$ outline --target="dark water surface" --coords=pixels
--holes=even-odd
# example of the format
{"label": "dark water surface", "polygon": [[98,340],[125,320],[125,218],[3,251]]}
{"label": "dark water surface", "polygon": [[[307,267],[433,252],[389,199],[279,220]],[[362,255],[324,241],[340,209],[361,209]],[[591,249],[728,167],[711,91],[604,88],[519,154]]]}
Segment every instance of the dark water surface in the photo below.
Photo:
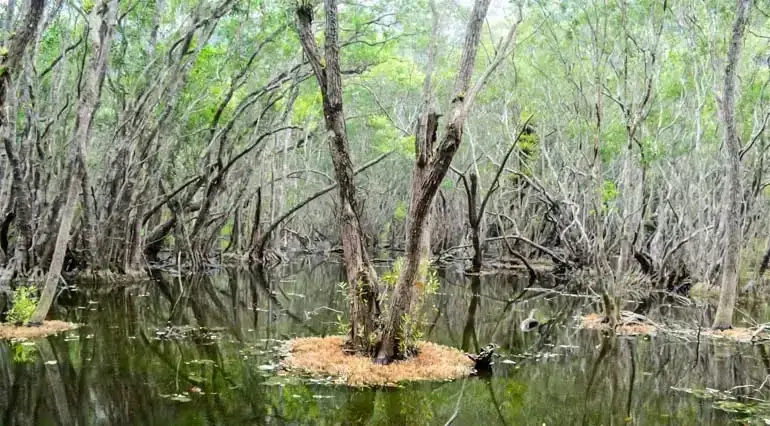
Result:
{"label": "dark water surface", "polygon": [[[712,388],[752,397],[766,397],[758,388],[770,372],[770,361],[763,346],[696,343],[668,337],[603,339],[597,332],[576,330],[576,315],[597,309],[585,298],[531,292],[520,294],[527,281],[514,276],[487,276],[475,281],[456,273],[443,272],[441,289],[429,314],[427,339],[473,351],[491,341],[501,345],[503,354],[492,376],[447,383],[421,383],[390,390],[374,389],[356,390],[314,382],[279,378],[274,375],[275,351],[281,340],[300,335],[339,334],[338,313],[346,309],[336,284],[343,279],[340,265],[321,260],[287,266],[274,271],[267,282],[245,272],[226,272],[189,279],[168,277],[164,282],[115,287],[106,282],[61,295],[55,317],[85,324],[79,329],[30,344],[0,342],[0,425],[133,424],[137,425],[342,424],[398,425],[442,425],[454,418],[453,425],[528,425],[723,424],[749,421],[764,425],[761,413],[749,418],[714,408],[715,400],[702,397]],[[520,333],[518,323],[536,306],[544,316],[559,318],[548,334]],[[650,317],[677,317],[697,324],[698,308],[655,308]],[[675,389],[694,389],[695,395]]]}

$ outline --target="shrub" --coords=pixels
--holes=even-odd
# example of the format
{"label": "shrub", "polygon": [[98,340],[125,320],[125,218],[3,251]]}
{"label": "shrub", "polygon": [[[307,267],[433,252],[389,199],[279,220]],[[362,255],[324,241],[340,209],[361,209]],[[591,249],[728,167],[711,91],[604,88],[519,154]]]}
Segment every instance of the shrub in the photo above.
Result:
{"label": "shrub", "polygon": [[7,321],[16,324],[26,324],[31,318],[37,307],[36,289],[32,286],[20,286],[14,292],[13,301],[13,305],[7,314]]}

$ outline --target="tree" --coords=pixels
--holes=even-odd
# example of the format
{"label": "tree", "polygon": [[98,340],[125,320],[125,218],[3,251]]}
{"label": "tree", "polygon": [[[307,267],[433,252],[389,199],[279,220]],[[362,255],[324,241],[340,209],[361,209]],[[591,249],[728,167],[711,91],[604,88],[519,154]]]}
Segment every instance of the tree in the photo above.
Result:
{"label": "tree", "polygon": [[83,71],[83,86],[80,91],[74,133],[70,143],[70,151],[67,163],[68,171],[66,200],[62,213],[54,251],[38,306],[31,319],[33,323],[40,323],[45,319],[53,301],[70,239],[70,233],[75,214],[76,205],[82,190],[84,225],[88,249],[95,247],[92,225],[95,218],[90,200],[86,157],[87,148],[91,137],[93,118],[100,103],[102,86],[104,82],[111,39],[117,18],[118,0],[104,0],[90,10],[87,26],[87,33],[91,50],[88,65]]}
{"label": "tree", "polygon": [[727,158],[726,171],[727,183],[724,188],[724,200],[721,222],[724,234],[724,251],[719,302],[713,325],[714,329],[728,329],[732,327],[733,313],[735,307],[737,286],[739,278],[741,239],[741,147],[735,115],[736,79],[744,37],[750,14],[751,0],[737,0],[734,20],[728,48],[724,74],[724,83],[721,102],[721,117],[724,128],[724,151]]}
{"label": "tree", "polygon": [[[415,168],[424,167],[424,171],[414,173],[412,182],[404,261],[403,266],[390,299],[386,317],[383,322],[381,340],[376,358],[376,363],[387,363],[396,358],[405,356],[405,333],[415,291],[415,282],[421,262],[421,250],[423,234],[433,200],[440,185],[449,170],[452,160],[462,141],[464,125],[473,102],[486,81],[507,55],[514,40],[518,23],[513,25],[502,43],[498,48],[496,56],[486,70],[472,87],[471,82],[477,54],[481,40],[481,31],[490,4],[490,0],[477,0],[474,4],[467,26],[459,69],[457,73],[450,105],[450,113],[444,129],[444,135],[425,165],[415,164]],[[438,139],[433,136],[427,136],[426,140]]]}
{"label": "tree", "polygon": [[340,231],[346,270],[350,316],[349,344],[351,348],[366,353],[372,352],[373,348],[371,336],[376,332],[376,321],[379,314],[377,276],[370,262],[366,249],[360,219],[360,211],[356,193],[353,169],[343,108],[342,73],[340,66],[340,50],[337,0],[325,0],[324,5],[326,14],[324,55],[322,59],[312,30],[313,14],[313,5],[305,0],[299,4],[296,11],[300,41],[317,81],[322,95],[324,119],[326,131],[340,197],[339,217]]}
{"label": "tree", "polygon": [[[43,14],[45,4],[45,0],[30,0],[29,7],[18,31],[8,41],[5,52],[0,59],[0,136],[3,140],[4,150],[10,164],[12,177],[11,194],[16,200],[15,204],[17,227],[17,238],[14,257],[15,262],[0,280],[0,288],[17,272],[25,272],[29,262],[29,251],[32,240],[32,213],[30,195],[24,183],[24,176],[18,153],[13,146],[13,124],[15,117],[7,113],[15,114],[15,109],[9,108],[9,99],[15,99],[13,80],[20,69],[29,43],[35,39],[39,23]],[[9,29],[12,22],[12,14],[13,8],[11,5],[7,18]]]}
{"label": "tree", "polygon": [[[386,317],[380,321],[377,285],[377,278],[368,259],[360,223],[360,211],[358,210],[342,102],[342,77],[339,62],[339,27],[336,0],[326,0],[325,49],[323,63],[312,31],[313,9],[307,1],[297,6],[298,31],[301,44],[315,75],[322,95],[325,124],[339,190],[341,209],[339,220],[349,289],[350,319],[349,345],[358,352],[371,353],[377,348],[377,362],[384,363],[405,355],[401,341],[412,305],[414,286],[425,245],[423,235],[435,195],[462,141],[463,127],[471,106],[484,83],[507,55],[514,40],[516,26],[513,26],[497,50],[497,54],[481,78],[472,86],[472,76],[481,39],[481,32],[490,0],[478,0],[474,4],[467,27],[460,65],[451,101],[451,111],[442,141],[435,147],[438,115],[428,110],[421,115],[416,139],[417,159],[412,177],[412,189],[408,220],[405,261],[389,303],[390,307]],[[422,102],[427,108],[431,103],[429,94],[430,84],[428,80]],[[379,333],[379,342],[374,338]]]}

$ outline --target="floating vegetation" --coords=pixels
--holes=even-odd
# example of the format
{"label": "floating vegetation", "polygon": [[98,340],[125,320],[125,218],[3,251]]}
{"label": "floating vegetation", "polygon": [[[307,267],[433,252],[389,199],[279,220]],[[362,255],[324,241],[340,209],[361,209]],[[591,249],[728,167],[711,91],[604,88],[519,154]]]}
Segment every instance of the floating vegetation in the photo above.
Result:
{"label": "floating vegetation", "polygon": [[426,342],[418,342],[418,354],[412,358],[387,365],[375,365],[370,357],[348,354],[343,350],[344,336],[332,336],[323,338],[317,337],[292,339],[285,347],[286,356],[281,362],[282,374],[308,375],[316,379],[322,379],[326,382],[357,387],[370,386],[397,386],[401,383],[411,381],[446,381],[468,376],[472,373],[473,362],[457,349]]}
{"label": "floating vegetation", "polygon": [[731,390],[725,391],[709,388],[701,389],[672,387],[672,390],[692,395],[699,399],[714,401],[712,407],[718,410],[733,414],[739,414],[742,418],[740,423],[750,425],[766,425],[770,424],[770,402],[748,396],[739,396],[734,394]]}
{"label": "floating vegetation", "polygon": [[221,333],[226,330],[223,328],[214,328],[185,326],[175,326],[169,325],[164,328],[155,331],[155,340],[176,340],[188,338],[193,338],[210,340],[214,340],[220,338]]}

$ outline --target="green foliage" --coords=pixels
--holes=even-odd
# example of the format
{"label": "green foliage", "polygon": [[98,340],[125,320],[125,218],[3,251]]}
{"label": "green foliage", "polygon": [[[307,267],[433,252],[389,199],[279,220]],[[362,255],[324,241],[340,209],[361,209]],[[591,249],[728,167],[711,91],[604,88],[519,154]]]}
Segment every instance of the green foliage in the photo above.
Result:
{"label": "green foliage", "polygon": [[303,124],[312,118],[317,117],[322,111],[322,97],[321,92],[314,87],[312,89],[304,87],[303,88],[294,103],[292,115],[292,120],[294,124],[301,125]]}
{"label": "green foliage", "polygon": [[34,345],[29,342],[20,342],[12,344],[13,362],[17,364],[25,364],[32,363],[35,359],[36,349]]}
{"label": "green foliage", "polygon": [[397,200],[395,209],[394,214],[394,219],[400,221],[405,221],[407,217],[408,207],[405,201],[401,200]]}
{"label": "green foliage", "polygon": [[219,246],[219,250],[224,250],[228,246],[230,241],[232,238],[233,229],[234,221],[233,219],[229,219],[225,224],[220,231]]}
{"label": "green foliage", "polygon": [[12,323],[21,324],[27,324],[37,308],[36,288],[32,286],[21,286],[14,291],[12,308],[7,312],[7,321]]}
{"label": "green foliage", "polygon": [[415,153],[415,139],[413,135],[401,136],[400,132],[390,121],[386,115],[372,115],[367,118],[366,123],[366,128],[369,139],[379,152],[386,152],[394,150],[398,153],[408,158],[413,158]]}
{"label": "green foliage", "polygon": [[451,179],[447,178],[445,178],[441,183],[440,185],[441,189],[449,191],[455,188],[456,186],[455,182]]}
{"label": "green foliage", "polygon": [[[440,285],[436,270],[431,267],[429,261],[422,261],[419,266],[417,279],[414,284],[415,288],[415,299],[412,304],[411,311],[404,314],[398,332],[398,337],[399,351],[402,355],[409,356],[415,354],[417,343],[425,337],[423,331],[427,325],[427,318],[425,308],[426,297],[436,294]],[[403,267],[403,258],[399,258],[394,263],[392,270],[382,275],[382,280],[390,286],[394,286],[400,274]]]}
{"label": "green foliage", "polygon": [[603,162],[608,163],[614,159],[619,154],[621,149],[625,146],[627,138],[626,130],[623,122],[618,119],[610,122],[604,127],[601,136],[600,155]]}
{"label": "green foliage", "polygon": [[602,202],[606,204],[611,202],[615,200],[619,194],[619,191],[614,181],[610,180],[605,180],[602,187]]}
{"label": "green foliage", "polygon": [[[339,335],[346,335],[350,330],[350,324],[345,318],[342,314],[338,314],[336,318],[336,330]],[[348,293],[349,286],[347,282],[343,281],[337,283],[336,289],[337,293],[341,295],[344,300],[349,301],[349,291]]]}
{"label": "green foliage", "polygon": [[390,270],[382,274],[381,279],[383,282],[390,286],[395,286],[399,275],[403,265],[403,258],[399,258],[394,261],[393,266]]}

